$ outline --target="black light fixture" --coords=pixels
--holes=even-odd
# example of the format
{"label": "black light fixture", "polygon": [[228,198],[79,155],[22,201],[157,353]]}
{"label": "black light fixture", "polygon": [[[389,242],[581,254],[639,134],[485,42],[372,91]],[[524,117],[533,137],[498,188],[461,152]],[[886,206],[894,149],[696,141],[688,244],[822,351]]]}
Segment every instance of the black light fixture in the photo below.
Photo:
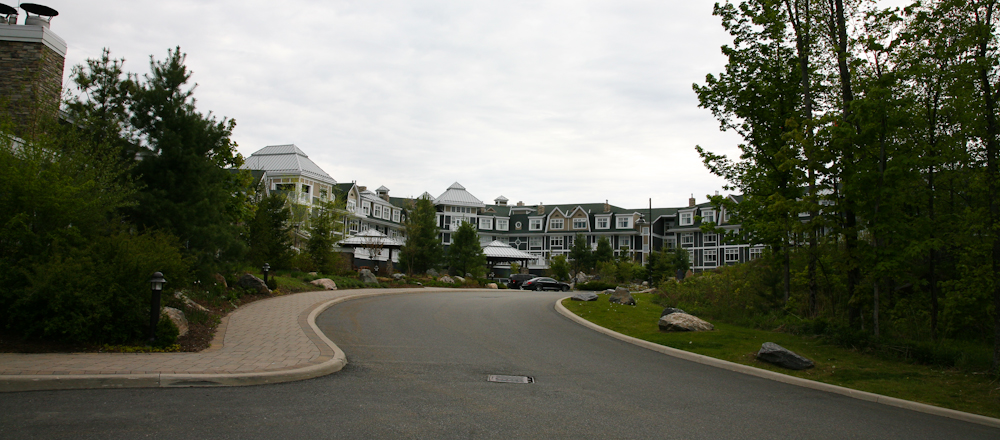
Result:
{"label": "black light fixture", "polygon": [[152,294],[151,297],[150,323],[149,334],[149,341],[150,345],[153,345],[155,341],[156,329],[160,316],[160,298],[163,287],[166,282],[161,272],[154,272],[150,280]]}
{"label": "black light fixture", "polygon": [[270,267],[268,263],[264,263],[262,267],[263,275],[263,280],[265,284],[266,285],[268,281],[268,274]]}

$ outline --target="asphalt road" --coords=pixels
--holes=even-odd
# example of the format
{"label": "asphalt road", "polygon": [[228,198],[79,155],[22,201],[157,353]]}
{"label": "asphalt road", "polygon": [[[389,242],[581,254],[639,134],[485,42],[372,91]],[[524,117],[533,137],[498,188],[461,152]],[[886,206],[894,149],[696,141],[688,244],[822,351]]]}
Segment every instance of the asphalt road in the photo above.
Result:
{"label": "asphalt road", "polygon": [[[683,361],[625,343],[582,327],[554,312],[552,304],[561,294],[483,290],[374,297],[342,303],[321,314],[316,324],[348,355],[349,365],[339,373],[307,381],[254,387],[36,392],[0,394],[0,439],[35,438],[509,438],[848,439],[999,439],[1000,430],[809,390]],[[487,375],[530,376],[535,383],[519,384],[487,382]]]}

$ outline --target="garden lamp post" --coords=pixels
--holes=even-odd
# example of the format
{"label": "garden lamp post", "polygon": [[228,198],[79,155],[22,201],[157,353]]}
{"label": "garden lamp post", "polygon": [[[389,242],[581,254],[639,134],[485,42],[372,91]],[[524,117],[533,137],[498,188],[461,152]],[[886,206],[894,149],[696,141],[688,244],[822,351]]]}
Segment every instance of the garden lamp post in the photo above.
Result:
{"label": "garden lamp post", "polygon": [[265,284],[266,285],[268,281],[268,274],[270,267],[268,263],[264,263],[262,267],[263,275],[263,280]]}
{"label": "garden lamp post", "polygon": [[642,242],[643,238],[642,231],[643,227],[646,223],[646,220],[644,219],[644,215],[640,213],[640,217],[635,221],[635,226],[639,233],[640,234],[638,238],[639,239],[638,246],[640,249],[638,249],[638,254],[640,257],[640,264],[642,264],[643,254]]}
{"label": "garden lamp post", "polygon": [[152,294],[151,297],[150,323],[149,334],[149,342],[151,346],[155,341],[156,330],[160,316],[160,299],[163,286],[166,282],[161,272],[154,272],[150,280]]}

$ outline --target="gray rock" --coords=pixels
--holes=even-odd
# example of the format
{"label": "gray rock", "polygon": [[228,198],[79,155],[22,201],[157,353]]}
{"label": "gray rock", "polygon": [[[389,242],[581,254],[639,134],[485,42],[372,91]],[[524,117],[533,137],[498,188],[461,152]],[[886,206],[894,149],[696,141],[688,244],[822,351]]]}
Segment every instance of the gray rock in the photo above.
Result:
{"label": "gray rock", "polygon": [[467,272],[468,273],[466,273],[464,278],[473,278],[473,275],[472,274]]}
{"label": "gray rock", "polygon": [[592,292],[579,292],[571,297],[572,300],[579,301],[594,301],[598,299],[598,295]]}
{"label": "gray rock", "polygon": [[661,317],[658,326],[661,331],[670,332],[703,331],[709,331],[714,330],[714,326],[707,322],[689,314],[676,312]]}
{"label": "gray rock", "polygon": [[216,274],[213,274],[213,278],[216,284],[221,285],[225,288],[228,289],[228,285],[226,280],[224,276],[218,273],[214,273]]}
{"label": "gray rock", "polygon": [[774,343],[770,342],[765,342],[756,356],[757,359],[785,368],[795,370],[802,370],[814,367],[814,362]]}
{"label": "gray rock", "polygon": [[572,282],[581,284],[589,281],[591,277],[587,276],[584,272],[581,271],[575,275],[575,276]]}
{"label": "gray rock", "polygon": [[465,283],[466,279],[460,276],[459,276],[452,277],[456,283],[463,284]]}
{"label": "gray rock", "polygon": [[432,277],[438,277],[439,275],[439,273],[433,268],[426,271],[426,274]]}
{"label": "gray rock", "polygon": [[197,310],[206,313],[210,313],[209,309],[195,302],[188,297],[186,295],[183,290],[174,292],[174,297],[182,301],[187,308]]}
{"label": "gray rock", "polygon": [[310,284],[315,286],[320,287],[326,290],[338,290],[336,283],[332,280],[328,278],[323,278],[311,281],[310,280]]}
{"label": "gray rock", "polygon": [[617,303],[625,305],[636,305],[636,301],[634,299],[631,295],[628,289],[623,287],[617,287],[614,292],[609,298],[609,302],[613,303]]}
{"label": "gray rock", "polygon": [[498,289],[498,285],[495,283],[488,283],[486,286],[487,289]]}
{"label": "gray rock", "polygon": [[603,291],[602,294],[611,295],[612,295],[615,293],[615,289],[607,289]]}
{"label": "gray rock", "polygon": [[401,280],[405,278],[405,274],[401,273],[396,273],[392,275],[393,279],[398,280],[396,281]]}
{"label": "gray rock", "polygon": [[641,285],[644,287],[648,287],[649,286],[649,282],[647,281],[643,281]]}
{"label": "gray rock", "polygon": [[170,307],[163,307],[162,309],[161,316],[165,316],[171,320],[178,329],[179,331],[178,337],[186,335],[189,330],[188,322],[183,312],[178,309]]}
{"label": "gray rock", "polygon": [[243,274],[237,282],[237,286],[258,294],[270,294],[271,292],[262,279],[248,273]]}
{"label": "gray rock", "polygon": [[668,307],[663,310],[661,314],[661,318],[664,316],[674,313],[686,313],[686,312],[678,308]]}
{"label": "gray rock", "polygon": [[451,283],[451,284],[455,283],[455,280],[451,277],[446,275],[439,278],[438,281],[446,283]]}
{"label": "gray rock", "polygon": [[378,281],[375,275],[368,269],[362,269],[359,273],[359,277],[364,283],[369,284],[377,284]]}

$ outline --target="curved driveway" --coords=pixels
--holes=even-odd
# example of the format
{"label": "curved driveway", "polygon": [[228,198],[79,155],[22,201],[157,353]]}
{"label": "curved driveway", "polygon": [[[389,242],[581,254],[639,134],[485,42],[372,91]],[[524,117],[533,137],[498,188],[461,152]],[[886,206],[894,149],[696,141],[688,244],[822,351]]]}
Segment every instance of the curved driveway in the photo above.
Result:
{"label": "curved driveway", "polygon": [[[79,439],[155,438],[160,439],[219,438],[245,439],[410,438],[521,438],[834,439],[855,438],[1000,439],[1000,430],[788,385],[685,361],[622,342],[582,326],[555,312],[552,305],[562,294],[488,290],[417,293],[364,298],[337,304],[318,316],[317,325],[346,352],[349,364],[338,373],[313,379],[272,385],[212,388],[152,388],[45,391],[0,393],[0,438]],[[490,374],[532,376],[535,384],[492,383],[486,380]]]}
{"label": "curved driveway", "polygon": [[[595,438],[776,438],[887,439],[1000,438],[999,430],[797,387],[681,360],[628,344],[579,326],[553,311],[553,302],[564,295],[506,291],[476,291],[439,293],[363,299],[337,305],[319,317],[317,325],[346,352],[350,364],[337,377],[358,394],[368,394],[360,403],[365,406],[372,428],[387,436],[412,435],[420,437]],[[532,376],[535,384],[490,383],[485,380],[491,374]]]}

